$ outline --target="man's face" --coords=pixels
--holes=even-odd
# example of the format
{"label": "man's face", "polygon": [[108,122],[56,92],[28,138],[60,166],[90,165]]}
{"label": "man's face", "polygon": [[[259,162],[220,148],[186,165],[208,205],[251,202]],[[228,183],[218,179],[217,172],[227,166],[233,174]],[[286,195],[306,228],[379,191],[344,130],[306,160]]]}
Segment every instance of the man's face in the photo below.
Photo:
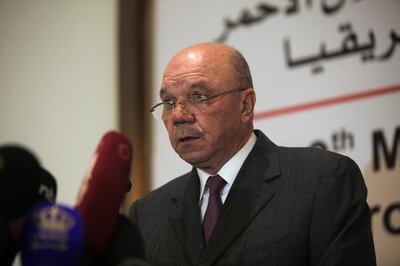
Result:
{"label": "man's face", "polygon": [[161,99],[172,99],[176,102],[183,102],[183,105],[178,103],[168,116],[163,119],[168,132],[171,145],[181,158],[194,166],[211,173],[217,172],[224,163],[232,157],[243,144],[243,126],[241,114],[241,92],[228,93],[211,100],[203,111],[192,111],[188,104],[187,97],[200,94],[210,96],[220,92],[235,89],[237,85],[235,72],[225,54],[212,50],[193,49],[177,55],[169,64],[164,74],[160,93]]}

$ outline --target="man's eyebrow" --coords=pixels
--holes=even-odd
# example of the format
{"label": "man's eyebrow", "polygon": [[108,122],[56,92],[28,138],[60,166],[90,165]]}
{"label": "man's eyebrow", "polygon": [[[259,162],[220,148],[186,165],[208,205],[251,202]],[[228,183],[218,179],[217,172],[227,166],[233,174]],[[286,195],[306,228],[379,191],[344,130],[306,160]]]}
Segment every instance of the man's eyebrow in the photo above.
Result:
{"label": "man's eyebrow", "polygon": [[[196,89],[205,89],[209,88],[207,82],[203,81],[194,81],[196,82],[188,83],[185,85],[186,89],[191,89],[189,90]],[[159,96],[161,97],[168,93],[168,92],[171,88],[167,86],[163,87],[161,87],[159,91]]]}
{"label": "man's eyebrow", "polygon": [[160,88],[159,94],[160,98],[165,94],[166,94],[166,88],[162,88],[164,87]]}
{"label": "man's eyebrow", "polygon": [[199,82],[195,82],[190,84],[189,85],[188,87],[192,89],[199,88],[208,88],[208,84],[204,81],[197,81]]}

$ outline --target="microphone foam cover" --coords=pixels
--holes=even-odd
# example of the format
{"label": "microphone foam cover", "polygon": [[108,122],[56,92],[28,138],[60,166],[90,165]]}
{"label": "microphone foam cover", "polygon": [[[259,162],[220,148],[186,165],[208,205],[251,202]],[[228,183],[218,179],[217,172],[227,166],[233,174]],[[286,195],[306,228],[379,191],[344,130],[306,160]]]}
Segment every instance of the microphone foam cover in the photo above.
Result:
{"label": "microphone foam cover", "polygon": [[22,265],[27,266],[39,265],[44,266],[56,265],[65,266],[78,265],[81,251],[84,241],[83,232],[83,227],[80,215],[77,211],[69,207],[61,205],[54,205],[47,203],[40,203],[35,205],[28,215],[24,228],[21,240],[21,255]]}
{"label": "microphone foam cover", "polygon": [[27,212],[35,201],[37,194],[36,188],[38,187],[40,182],[42,171],[38,161],[34,155],[25,148],[14,145],[9,145],[0,147],[0,209],[8,218],[12,218],[20,216]]}
{"label": "microphone foam cover", "polygon": [[130,184],[130,174],[132,155],[132,146],[130,140],[123,135],[115,131],[110,131],[103,136],[94,154],[88,171],[81,185],[76,206],[80,213],[83,220],[84,226],[85,237],[88,247],[98,254],[103,255],[106,251],[110,242],[115,228],[119,218],[119,209],[126,192]]}
{"label": "microphone foam cover", "polygon": [[9,145],[0,147],[0,209],[9,219],[20,217],[30,210],[35,203],[43,201],[55,203],[57,190],[57,185],[56,180],[48,171],[41,167],[35,155],[27,149],[16,145]]}
{"label": "microphone foam cover", "polygon": [[36,201],[38,202],[42,201],[46,201],[53,204],[56,202],[57,190],[57,184],[56,180],[52,175],[50,172],[43,168],[41,168],[40,181],[36,190],[37,192],[36,197]]}

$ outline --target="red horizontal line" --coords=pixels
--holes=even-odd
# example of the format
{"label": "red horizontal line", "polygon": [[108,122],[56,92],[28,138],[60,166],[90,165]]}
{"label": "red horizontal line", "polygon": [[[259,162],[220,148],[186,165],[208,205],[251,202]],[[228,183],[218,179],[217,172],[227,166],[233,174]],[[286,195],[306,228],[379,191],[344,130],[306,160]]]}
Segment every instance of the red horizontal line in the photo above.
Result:
{"label": "red horizontal line", "polygon": [[304,111],[306,110],[319,108],[331,105],[339,104],[351,101],[359,100],[361,99],[380,96],[386,94],[400,92],[400,85],[390,87],[375,89],[361,92],[334,97],[301,104],[293,105],[285,107],[273,109],[268,111],[257,112],[254,117],[255,120],[267,119],[278,116],[285,115],[292,113]]}

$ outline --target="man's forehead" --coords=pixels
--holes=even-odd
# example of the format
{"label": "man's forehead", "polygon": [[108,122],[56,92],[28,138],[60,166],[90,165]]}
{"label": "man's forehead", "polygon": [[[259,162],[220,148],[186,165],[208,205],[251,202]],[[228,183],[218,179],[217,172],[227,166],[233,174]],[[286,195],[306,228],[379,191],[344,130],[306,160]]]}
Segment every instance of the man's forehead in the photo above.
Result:
{"label": "man's forehead", "polygon": [[184,50],[174,56],[170,61],[167,66],[165,72],[173,71],[193,66],[197,66],[198,64],[202,64],[205,59],[204,55],[203,57],[203,52],[196,50]]}
{"label": "man's forehead", "polygon": [[184,81],[180,83],[176,82],[172,82],[167,84],[162,84],[162,85],[160,89],[160,94],[169,93],[180,90],[183,91],[190,91],[194,89],[206,89],[210,88],[210,84],[206,81],[204,80],[198,80],[194,81]]}

